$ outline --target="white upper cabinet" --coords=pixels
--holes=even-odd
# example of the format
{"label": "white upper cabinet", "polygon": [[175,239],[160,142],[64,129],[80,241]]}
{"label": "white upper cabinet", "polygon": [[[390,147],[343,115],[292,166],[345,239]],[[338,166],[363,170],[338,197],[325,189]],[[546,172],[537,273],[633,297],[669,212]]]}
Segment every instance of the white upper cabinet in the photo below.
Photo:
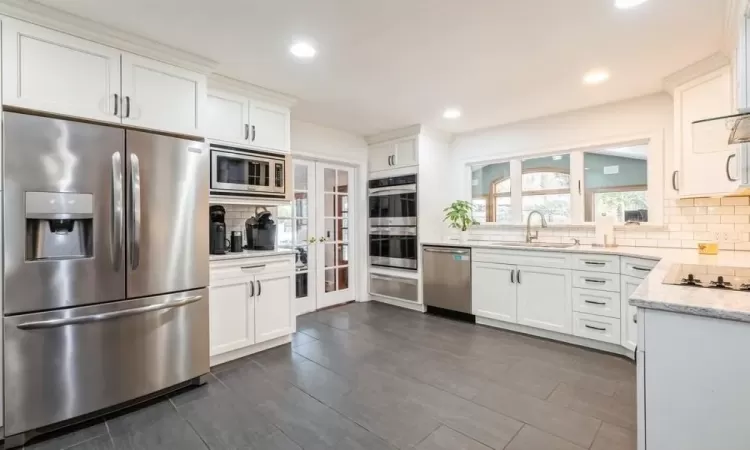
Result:
{"label": "white upper cabinet", "polygon": [[369,147],[368,152],[369,172],[375,172],[386,170],[414,166],[418,165],[418,146],[416,137],[398,141],[373,145]]}
{"label": "white upper cabinet", "polygon": [[115,108],[119,106],[115,100],[120,91],[120,51],[116,49],[45,28],[8,18],[2,18],[2,83],[4,104],[29,109],[106,122],[120,122],[119,112]]}
{"label": "white upper cabinet", "polygon": [[518,323],[524,325],[540,328],[565,334],[572,334],[572,302],[571,271],[563,269],[542,268],[526,266],[519,266],[516,273],[517,293]]}
{"label": "white upper cabinet", "polygon": [[204,110],[206,95],[206,76],[155,60],[127,53],[122,53],[122,95],[124,100],[122,118],[124,124],[194,136],[203,136],[201,114]]}
{"label": "white upper cabinet", "polygon": [[275,150],[285,152],[290,152],[290,112],[289,108],[284,107],[260,101],[251,100],[250,105],[250,130],[249,137],[251,146],[269,150]]}
{"label": "white upper cabinet", "polygon": [[481,263],[474,263],[472,267],[472,300],[473,314],[482,317],[514,323],[517,323],[516,303],[517,285],[515,281],[515,274],[516,266],[512,265]]}
{"label": "white upper cabinet", "polygon": [[213,90],[209,92],[207,102],[207,134],[209,138],[224,141],[228,143],[246,145],[249,137],[249,101],[247,97],[230,93]]}
{"label": "white upper cabinet", "polygon": [[290,153],[290,108],[282,105],[256,100],[248,96],[212,89],[208,96],[207,107],[207,125],[206,135],[210,139],[237,145],[278,152]]}
{"label": "white upper cabinet", "polygon": [[675,112],[675,156],[679,172],[675,178],[680,197],[698,197],[722,195],[732,193],[739,187],[738,161],[734,154],[738,148],[727,146],[728,133],[722,121],[717,121],[697,127],[693,127],[693,122],[706,119],[733,114],[733,91],[731,69],[726,67],[677,87],[674,92]]}

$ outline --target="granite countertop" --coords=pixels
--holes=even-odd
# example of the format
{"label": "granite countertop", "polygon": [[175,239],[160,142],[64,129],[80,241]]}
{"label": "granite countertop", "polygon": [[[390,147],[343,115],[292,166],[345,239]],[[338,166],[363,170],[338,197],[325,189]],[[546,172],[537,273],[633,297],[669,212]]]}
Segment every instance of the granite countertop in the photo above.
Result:
{"label": "granite countertop", "polygon": [[265,257],[296,254],[296,251],[292,249],[277,249],[275,250],[245,250],[242,252],[232,253],[228,253],[221,255],[209,255],[209,261],[222,261],[227,260],[248,258]]}
{"label": "granite countertop", "polygon": [[608,254],[658,260],[659,262],[629,298],[630,304],[639,307],[731,320],[750,322],[750,292],[742,292],[663,284],[663,280],[673,264],[687,264],[744,268],[750,272],[750,252],[736,251],[720,251],[718,255],[699,255],[697,250],[642,247],[627,247],[603,248],[584,245],[565,248],[533,248],[497,245],[484,241],[470,241],[464,245],[452,240],[452,242],[423,242],[422,245],[430,245],[492,249],[535,251],[546,251],[572,253],[587,253]]}

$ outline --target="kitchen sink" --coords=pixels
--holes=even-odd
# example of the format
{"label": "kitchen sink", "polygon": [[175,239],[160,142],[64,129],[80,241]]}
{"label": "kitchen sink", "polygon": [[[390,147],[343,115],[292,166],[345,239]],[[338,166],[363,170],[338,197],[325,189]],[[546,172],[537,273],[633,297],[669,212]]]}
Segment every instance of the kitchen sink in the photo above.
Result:
{"label": "kitchen sink", "polygon": [[550,243],[534,242],[530,243],[520,242],[496,242],[489,245],[505,246],[510,247],[533,248],[568,248],[573,247],[577,244],[571,243]]}

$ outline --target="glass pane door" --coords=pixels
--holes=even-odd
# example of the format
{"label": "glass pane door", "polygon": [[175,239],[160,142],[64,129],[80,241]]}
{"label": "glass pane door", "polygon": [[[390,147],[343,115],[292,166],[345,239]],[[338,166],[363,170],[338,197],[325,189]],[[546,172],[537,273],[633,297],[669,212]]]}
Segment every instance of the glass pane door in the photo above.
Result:
{"label": "glass pane door", "polygon": [[294,200],[291,205],[279,206],[277,236],[279,248],[293,248],[296,252],[296,267],[295,290],[296,294],[295,311],[297,315],[316,310],[315,293],[315,283],[316,249],[317,237],[315,230],[314,204],[315,200],[315,163],[304,161],[295,161],[293,169],[294,178],[293,182]]}
{"label": "glass pane door", "polygon": [[318,281],[317,304],[318,309],[354,300],[354,293],[351,281],[353,276],[350,264],[352,247],[350,243],[351,191],[350,187],[353,180],[353,169],[341,166],[336,166],[318,163],[316,172],[318,191],[317,199],[322,208],[318,208],[318,229],[322,231],[322,235],[318,239]]}

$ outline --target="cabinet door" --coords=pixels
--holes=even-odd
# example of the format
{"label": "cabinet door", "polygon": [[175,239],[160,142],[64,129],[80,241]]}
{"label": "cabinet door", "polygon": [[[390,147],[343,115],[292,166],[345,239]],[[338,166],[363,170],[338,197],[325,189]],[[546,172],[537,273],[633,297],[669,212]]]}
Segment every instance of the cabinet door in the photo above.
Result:
{"label": "cabinet door", "polygon": [[379,145],[369,147],[368,154],[369,172],[375,172],[388,169],[393,168],[393,158],[395,154],[395,148],[394,144],[381,144]]}
{"label": "cabinet door", "polygon": [[292,314],[291,307],[293,295],[293,283],[294,279],[292,274],[276,273],[255,276],[255,307],[256,313],[255,340],[259,343],[292,333]]}
{"label": "cabinet door", "polygon": [[519,265],[517,273],[517,293],[518,323],[525,325],[567,334],[572,333],[572,311],[571,270],[540,268]]}
{"label": "cabinet door", "polygon": [[250,145],[264,149],[277,151],[286,153],[290,152],[290,109],[285,107],[268,103],[253,100],[250,104],[250,122],[251,126],[250,137]]}
{"label": "cabinet door", "polygon": [[249,122],[249,102],[247,98],[242,96],[229,93],[214,91],[210,91],[207,98],[206,129],[206,136],[210,139],[214,139],[236,144],[244,145],[248,144],[250,135]]}
{"label": "cabinet door", "polygon": [[727,145],[728,132],[723,122],[717,121],[701,125],[695,129],[693,125],[694,121],[731,114],[732,110],[732,85],[730,68],[725,68],[675,89],[675,108],[677,135],[676,151],[680,157],[679,189],[680,197],[690,197],[720,195],[734,192],[738,186],[738,181],[731,181],[727,173],[734,179],[738,178],[738,170],[736,158],[729,162],[729,170],[727,170],[727,162],[731,155],[735,155],[735,149]]}
{"label": "cabinet door", "polygon": [[250,286],[251,281],[246,278],[222,280],[212,284],[209,289],[210,341],[210,355],[212,356],[249,346],[255,343],[255,334],[254,305],[252,300]]}
{"label": "cabinet door", "polygon": [[635,350],[637,343],[638,329],[636,320],[637,308],[628,304],[628,299],[633,293],[643,280],[642,279],[629,276],[621,276],[621,341],[623,346],[631,351]]}
{"label": "cabinet door", "polygon": [[100,121],[120,123],[114,95],[120,92],[120,52],[116,49],[41,27],[7,18],[2,19],[2,67],[3,104]]}
{"label": "cabinet door", "polygon": [[517,323],[517,314],[516,297],[517,285],[515,281],[515,272],[516,266],[503,264],[473,263],[472,268],[472,296],[473,314],[479,316],[513,323]]}
{"label": "cabinet door", "polygon": [[418,158],[417,139],[411,139],[395,143],[395,151],[393,160],[393,165],[397,167],[404,167],[413,166],[418,164]]}
{"label": "cabinet door", "polygon": [[122,59],[122,94],[125,98],[122,123],[128,125],[192,136],[203,136],[201,116],[206,102],[206,75],[197,73],[155,60],[123,52]]}

